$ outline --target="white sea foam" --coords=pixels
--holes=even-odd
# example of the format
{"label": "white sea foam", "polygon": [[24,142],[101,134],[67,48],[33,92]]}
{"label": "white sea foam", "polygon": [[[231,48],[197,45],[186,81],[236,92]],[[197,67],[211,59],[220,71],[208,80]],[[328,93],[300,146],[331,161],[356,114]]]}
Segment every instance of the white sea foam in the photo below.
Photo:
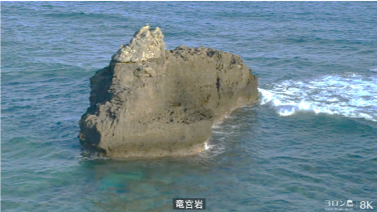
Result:
{"label": "white sea foam", "polygon": [[375,67],[368,70],[371,70],[369,71],[377,72],[377,67]]}
{"label": "white sea foam", "polygon": [[205,150],[207,150],[211,147],[208,145],[208,142],[205,142]]}
{"label": "white sea foam", "polygon": [[271,89],[263,89],[259,88],[259,92],[262,94],[261,105],[269,105],[275,109],[280,116],[287,116],[295,114],[298,111],[312,111],[317,114],[321,113],[342,115],[347,117],[356,118],[362,118],[373,121],[377,121],[377,78],[373,76],[365,76],[352,73],[341,75],[327,75],[311,80],[289,80],[273,84]]}

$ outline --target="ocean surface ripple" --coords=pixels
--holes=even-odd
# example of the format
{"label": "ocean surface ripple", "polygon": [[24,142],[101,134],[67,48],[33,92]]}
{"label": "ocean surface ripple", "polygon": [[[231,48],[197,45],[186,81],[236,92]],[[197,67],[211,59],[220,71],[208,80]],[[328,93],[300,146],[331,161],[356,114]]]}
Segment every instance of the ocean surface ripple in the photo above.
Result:
{"label": "ocean surface ripple", "polygon": [[[376,20],[377,2],[1,2],[1,212],[88,211],[94,212],[111,211],[172,211],[172,198],[206,198],[208,211],[218,212],[239,211],[243,212],[258,211],[326,211],[326,200],[342,201],[353,200],[357,212],[357,201],[372,201],[376,209],[377,173],[377,71],[377,24]],[[117,51],[120,45],[128,43],[135,31],[146,23],[161,27],[168,50],[183,44],[196,47],[205,46],[238,54],[259,78],[260,100],[254,105],[237,109],[222,123],[215,126],[206,151],[193,157],[120,160],[82,157],[78,137],[78,121],[89,105],[89,78],[98,70],[108,65],[112,55]]]}

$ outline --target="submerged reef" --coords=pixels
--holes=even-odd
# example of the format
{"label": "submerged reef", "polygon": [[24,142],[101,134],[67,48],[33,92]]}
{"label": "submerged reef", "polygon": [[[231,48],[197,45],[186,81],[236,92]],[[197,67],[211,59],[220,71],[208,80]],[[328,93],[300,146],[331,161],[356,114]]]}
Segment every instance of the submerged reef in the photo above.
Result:
{"label": "submerged reef", "polygon": [[98,71],[90,80],[91,85],[90,106],[79,122],[80,127],[79,138],[85,153],[118,158],[122,158],[136,156],[147,157],[189,155],[203,151],[210,136],[212,125],[221,120],[235,108],[255,102],[258,96],[257,79],[239,56],[214,49],[202,47],[196,48],[186,47],[182,45],[173,50],[165,50],[162,31],[157,27],[153,29],[149,26],[143,26],[134,36],[128,45],[122,45],[116,54],[112,56],[109,66]]}

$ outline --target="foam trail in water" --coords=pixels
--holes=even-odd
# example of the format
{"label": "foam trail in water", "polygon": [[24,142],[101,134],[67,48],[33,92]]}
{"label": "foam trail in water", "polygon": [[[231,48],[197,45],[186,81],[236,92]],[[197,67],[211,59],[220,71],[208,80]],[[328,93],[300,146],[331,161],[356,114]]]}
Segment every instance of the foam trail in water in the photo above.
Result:
{"label": "foam trail in water", "polygon": [[375,67],[368,70],[371,70],[369,71],[377,72],[377,67]]}
{"label": "foam trail in water", "polygon": [[259,88],[259,92],[262,94],[261,105],[270,105],[282,116],[288,116],[294,114],[298,111],[312,111],[316,113],[336,114],[354,118],[362,118],[373,121],[377,121],[377,78],[374,76],[365,76],[351,73],[353,74],[335,75],[326,75],[313,80],[288,80],[272,84],[272,89],[263,89]]}

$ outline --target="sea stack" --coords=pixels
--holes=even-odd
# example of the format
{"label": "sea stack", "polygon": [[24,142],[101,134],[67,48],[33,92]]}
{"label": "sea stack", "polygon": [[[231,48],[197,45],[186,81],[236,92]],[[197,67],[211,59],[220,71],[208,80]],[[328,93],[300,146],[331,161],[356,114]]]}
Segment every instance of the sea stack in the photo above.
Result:
{"label": "sea stack", "polygon": [[190,155],[205,150],[211,131],[212,125],[221,120],[234,109],[243,105],[251,104],[257,100],[257,79],[243,62],[240,56],[210,48],[201,47],[197,48],[186,47],[182,45],[173,50],[165,50],[162,31],[157,27],[153,29],[148,26],[143,26],[134,36],[128,45],[122,45],[117,53],[112,56],[109,66],[98,71],[90,80],[91,85],[90,106],[80,120],[80,129],[79,138],[85,153],[116,158],[137,157],[175,156]]}

